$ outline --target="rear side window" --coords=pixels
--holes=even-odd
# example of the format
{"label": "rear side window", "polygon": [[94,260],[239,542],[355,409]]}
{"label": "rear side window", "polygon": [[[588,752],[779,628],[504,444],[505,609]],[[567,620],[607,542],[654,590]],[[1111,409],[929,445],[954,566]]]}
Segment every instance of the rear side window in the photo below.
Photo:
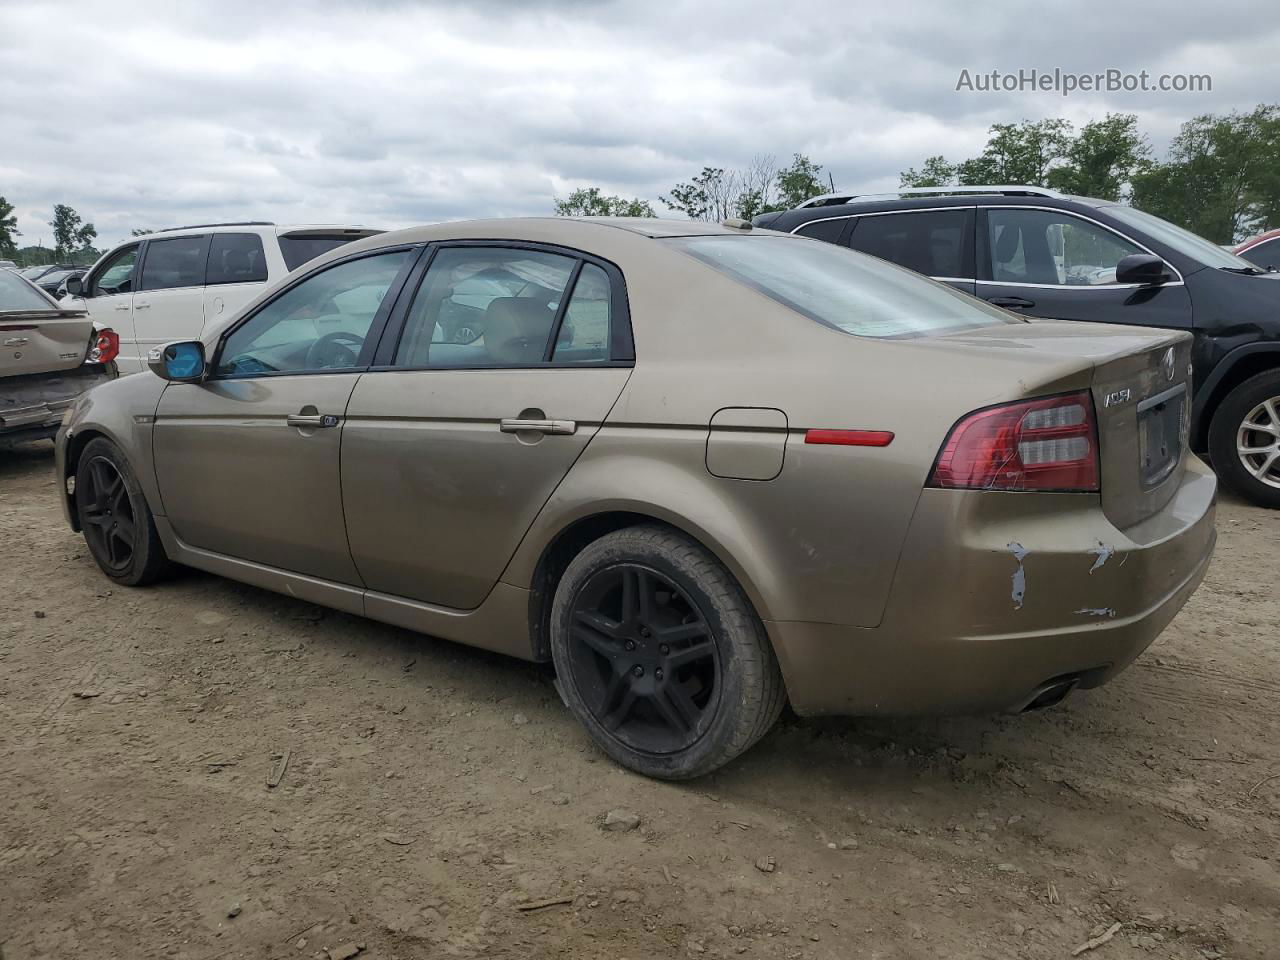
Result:
{"label": "rear side window", "polygon": [[584,264],[575,284],[562,321],[551,360],[558,362],[606,361],[610,359],[611,291],[609,278],[602,268],[593,264]]}
{"label": "rear side window", "polygon": [[293,270],[315,258],[359,238],[350,236],[286,236],[279,237],[279,244],[283,258],[289,271]]}
{"label": "rear side window", "polygon": [[701,236],[663,241],[800,314],[825,325],[853,335],[884,338],[913,337],[984,326],[1025,322],[950,288],[893,265],[835,245],[799,242],[792,238],[773,236]]}
{"label": "rear side window", "polygon": [[838,218],[812,221],[801,226],[794,231],[796,234],[837,244],[850,218]]}
{"label": "rear side window", "polygon": [[850,241],[853,248],[930,276],[963,279],[972,279],[972,273],[965,270],[963,258],[965,229],[968,213],[965,209],[866,216],[860,219]]}
{"label": "rear side window", "polygon": [[145,256],[140,289],[145,290],[167,289],[200,286],[204,284],[206,259],[209,248],[209,237],[206,235],[149,241]]}
{"label": "rear side window", "polygon": [[263,245],[259,236],[255,234],[215,234],[212,238],[208,260],[206,283],[210,285],[267,281],[268,276]]}

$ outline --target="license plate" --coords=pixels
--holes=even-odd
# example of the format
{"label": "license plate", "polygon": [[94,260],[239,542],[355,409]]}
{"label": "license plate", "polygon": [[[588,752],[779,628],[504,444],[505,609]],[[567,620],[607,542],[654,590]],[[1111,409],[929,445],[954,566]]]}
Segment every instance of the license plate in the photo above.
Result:
{"label": "license plate", "polygon": [[1171,390],[1142,402],[1137,408],[1141,479],[1144,486],[1156,486],[1171,474],[1180,460],[1185,428],[1186,389],[1182,384]]}

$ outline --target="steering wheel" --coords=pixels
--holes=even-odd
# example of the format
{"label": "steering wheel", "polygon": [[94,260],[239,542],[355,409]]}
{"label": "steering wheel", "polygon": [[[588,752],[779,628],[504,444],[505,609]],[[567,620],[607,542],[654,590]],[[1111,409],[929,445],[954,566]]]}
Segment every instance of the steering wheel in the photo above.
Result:
{"label": "steering wheel", "polygon": [[364,338],[353,333],[342,331],[336,331],[324,335],[315,341],[308,350],[304,361],[305,369],[319,369],[353,367],[357,362]]}

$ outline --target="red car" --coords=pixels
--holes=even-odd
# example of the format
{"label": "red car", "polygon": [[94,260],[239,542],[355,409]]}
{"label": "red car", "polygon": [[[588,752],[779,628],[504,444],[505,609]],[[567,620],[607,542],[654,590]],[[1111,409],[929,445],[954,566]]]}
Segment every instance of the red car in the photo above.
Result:
{"label": "red car", "polygon": [[1244,242],[1234,249],[1233,253],[1265,269],[1271,267],[1280,269],[1280,228],[1263,233]]}

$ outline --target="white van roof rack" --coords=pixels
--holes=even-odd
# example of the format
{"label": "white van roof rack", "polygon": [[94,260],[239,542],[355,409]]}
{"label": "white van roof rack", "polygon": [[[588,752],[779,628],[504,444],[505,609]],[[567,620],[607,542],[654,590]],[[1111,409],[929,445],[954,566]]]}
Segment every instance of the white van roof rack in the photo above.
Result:
{"label": "white van roof rack", "polygon": [[800,204],[797,209],[837,205],[856,201],[904,198],[914,196],[979,195],[1034,196],[1060,199],[1065,195],[1049,188],[1024,185],[967,185],[963,186],[948,186],[909,188],[883,193],[867,194],[829,193],[813,197]]}

